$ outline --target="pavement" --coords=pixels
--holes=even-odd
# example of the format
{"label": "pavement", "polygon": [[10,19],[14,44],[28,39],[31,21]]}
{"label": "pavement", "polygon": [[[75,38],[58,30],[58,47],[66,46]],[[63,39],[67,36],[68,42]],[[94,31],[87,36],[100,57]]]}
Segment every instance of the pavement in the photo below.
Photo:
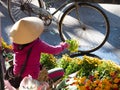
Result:
{"label": "pavement", "polygon": [[[110,34],[108,40],[104,45],[103,47],[96,51],[92,52],[92,54],[94,54],[106,60],[111,60],[118,64],[120,64],[120,5],[116,4],[99,4],[100,8],[103,9],[103,10],[106,14],[107,15],[110,22]],[[13,24],[13,23],[10,18],[8,12],[7,8],[6,3],[5,3],[1,1],[0,2],[0,10],[1,26],[2,36],[9,45],[11,43],[9,39],[9,35],[8,37],[9,31],[10,29]],[[41,39],[42,39],[52,45],[56,45],[60,43],[61,40],[60,39],[57,27],[57,26],[53,21],[52,25],[48,26],[46,31],[42,34]]]}

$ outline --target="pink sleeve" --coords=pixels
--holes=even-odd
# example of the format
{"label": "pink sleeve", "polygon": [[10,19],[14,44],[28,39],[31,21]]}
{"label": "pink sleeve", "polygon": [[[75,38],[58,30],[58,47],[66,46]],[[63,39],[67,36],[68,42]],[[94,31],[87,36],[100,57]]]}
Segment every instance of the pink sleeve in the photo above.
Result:
{"label": "pink sleeve", "polygon": [[63,50],[67,48],[68,44],[67,43],[63,43],[55,46],[49,44],[43,41],[42,40],[40,44],[41,50],[42,52],[52,54],[60,54]]}

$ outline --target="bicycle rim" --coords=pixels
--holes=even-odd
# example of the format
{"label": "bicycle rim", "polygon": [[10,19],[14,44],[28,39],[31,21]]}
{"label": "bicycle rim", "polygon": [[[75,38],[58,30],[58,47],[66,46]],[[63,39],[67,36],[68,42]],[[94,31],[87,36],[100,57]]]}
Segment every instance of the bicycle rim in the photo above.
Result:
{"label": "bicycle rim", "polygon": [[31,16],[33,16],[40,17],[34,13],[33,10],[34,9],[39,9],[39,5],[38,0],[8,0],[8,8],[9,14],[11,18],[14,23],[20,19],[26,17]]}
{"label": "bicycle rim", "polygon": [[[65,41],[67,39],[76,39],[78,41],[79,45],[79,51],[77,52],[86,53],[92,52],[102,47],[106,41],[109,35],[109,22],[107,17],[103,11],[99,8],[90,4],[86,3],[79,3],[78,14],[76,14],[75,5],[73,5],[66,10],[61,18],[60,22],[59,23],[59,30],[60,36],[62,41]],[[79,20],[80,18],[80,22]]]}

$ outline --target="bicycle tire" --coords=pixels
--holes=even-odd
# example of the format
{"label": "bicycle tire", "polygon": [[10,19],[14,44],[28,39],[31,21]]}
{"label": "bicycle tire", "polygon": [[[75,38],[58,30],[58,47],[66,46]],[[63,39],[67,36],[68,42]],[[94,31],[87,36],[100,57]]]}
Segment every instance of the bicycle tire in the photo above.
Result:
{"label": "bicycle tire", "polygon": [[8,0],[8,10],[11,20],[12,18],[13,23],[14,23],[20,19],[28,16],[32,16],[39,17],[39,15],[36,15],[32,10],[32,8],[38,8],[38,10],[41,6],[41,2],[38,1],[40,0]]}
{"label": "bicycle tire", "polygon": [[[86,27],[78,28],[80,27],[80,23],[77,23],[77,20],[79,19],[75,19],[74,15],[75,13],[75,8],[76,8],[75,4],[72,5],[68,8],[66,10],[62,16],[60,21],[59,24],[59,32],[61,40],[64,41],[67,39],[77,39],[77,40],[79,43],[79,48],[78,52],[83,53],[89,53],[97,50],[103,46],[107,40],[109,36],[110,31],[110,27],[108,19],[106,15],[101,9],[96,6],[89,3],[78,3],[79,9],[80,9],[79,13],[81,17],[80,18],[82,22],[83,22]],[[103,19],[105,21],[102,21],[102,17]]]}

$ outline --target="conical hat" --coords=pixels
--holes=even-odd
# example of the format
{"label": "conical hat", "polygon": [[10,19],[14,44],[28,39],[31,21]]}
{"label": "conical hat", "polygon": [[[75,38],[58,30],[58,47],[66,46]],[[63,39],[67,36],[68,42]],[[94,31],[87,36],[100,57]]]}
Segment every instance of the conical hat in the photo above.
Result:
{"label": "conical hat", "polygon": [[42,20],[37,17],[27,17],[23,18],[16,22],[11,29],[10,34],[10,38],[14,43],[19,44],[26,44],[31,42],[38,38],[42,33],[44,29],[44,24]]}

